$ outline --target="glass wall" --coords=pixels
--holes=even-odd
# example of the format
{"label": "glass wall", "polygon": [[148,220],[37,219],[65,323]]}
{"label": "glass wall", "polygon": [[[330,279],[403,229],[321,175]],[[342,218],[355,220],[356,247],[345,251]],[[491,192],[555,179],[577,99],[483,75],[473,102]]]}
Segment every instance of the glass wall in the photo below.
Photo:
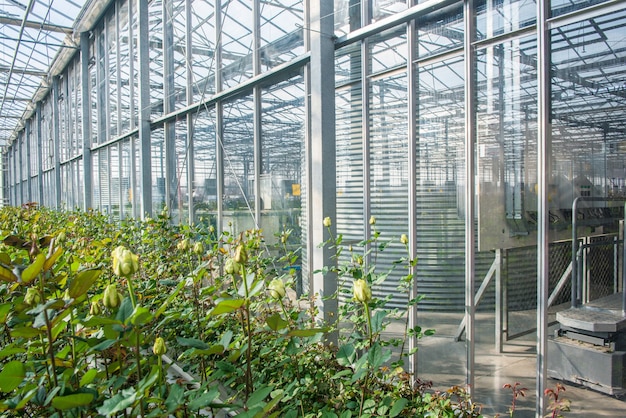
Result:
{"label": "glass wall", "polygon": [[[481,343],[493,344],[501,337],[535,350],[537,291],[538,230],[542,216],[549,217],[549,282],[553,312],[568,304],[571,286],[563,277],[571,261],[572,220],[577,216],[623,218],[623,210],[612,204],[586,203],[573,215],[572,203],[576,197],[626,198],[624,103],[626,79],[626,8],[614,2],[553,0],[550,5],[549,57],[538,57],[537,2],[480,0],[465,18],[462,2],[445,2],[445,7],[421,7],[429,1],[334,0],[334,34],[313,32],[307,2],[300,0],[263,1],[149,0],[147,21],[140,19],[138,0],[118,0],[89,29],[85,57],[78,51],[50,81],[50,88],[16,140],[6,147],[8,171],[6,195],[15,206],[34,198],[44,205],[68,209],[92,207],[117,217],[153,215],[167,206],[175,223],[202,222],[234,232],[261,226],[271,248],[277,233],[290,231],[290,246],[306,245],[301,261],[306,265],[313,242],[306,241],[320,220],[308,218],[320,202],[309,201],[308,196],[323,196],[324,190],[311,190],[316,174],[310,170],[312,160],[326,157],[310,153],[318,136],[309,70],[321,65],[334,67],[334,79],[323,80],[334,88],[335,126],[335,151],[336,229],[344,244],[356,246],[379,231],[386,247],[370,255],[382,272],[394,268],[394,261],[407,254],[400,235],[413,236],[409,248],[419,260],[415,272],[419,302],[419,325],[436,328],[440,339],[425,339],[418,358],[422,372],[446,384],[462,384],[472,364],[467,361],[464,341],[468,274],[475,283],[481,331]],[[613,258],[591,274],[600,284],[589,284],[585,297],[589,300],[617,290],[608,272],[615,268]],[[374,289],[376,296],[389,296],[392,307],[406,307],[407,293],[397,286],[403,273],[396,267],[383,285]],[[548,184],[540,184],[539,139],[544,128],[550,136]],[[331,35],[335,43],[334,62],[322,62],[307,46]],[[615,235],[614,224],[596,224],[577,230],[586,242]],[[151,213],[140,213],[148,195],[141,182],[141,161],[150,161]],[[549,96],[550,120],[538,120],[538,97]],[[139,125],[141,92],[149,95],[149,122]],[[538,213],[542,190],[548,193],[548,212]],[[537,62],[549,58],[550,74],[542,74]],[[540,92],[538,80],[546,76],[550,89]],[[140,85],[141,69],[146,69],[150,80]],[[475,158],[468,159],[465,145],[471,145]],[[468,219],[468,205],[475,208],[475,219]],[[145,41],[148,45],[147,56],[137,48]],[[477,363],[481,372],[487,370],[486,361]],[[91,144],[90,153],[84,153],[83,144]]]}

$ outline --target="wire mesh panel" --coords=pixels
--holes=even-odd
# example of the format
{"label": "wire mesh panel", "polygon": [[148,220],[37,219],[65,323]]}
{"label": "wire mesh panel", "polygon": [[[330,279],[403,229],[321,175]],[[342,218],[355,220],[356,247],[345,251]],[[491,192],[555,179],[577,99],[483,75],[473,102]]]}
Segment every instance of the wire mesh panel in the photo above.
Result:
{"label": "wire mesh panel", "polygon": [[615,235],[603,235],[601,236],[588,237],[587,242],[587,250],[584,259],[584,265],[583,274],[585,274],[585,296],[584,300],[587,302],[612,294],[616,292],[616,254]]}
{"label": "wire mesh panel", "polygon": [[[532,332],[536,329],[537,283],[537,247],[521,247],[508,250],[503,275],[507,315],[507,334],[509,339]],[[549,291],[551,296],[555,292],[554,301],[549,311],[550,315],[550,320],[554,320],[554,314],[559,310],[569,307],[569,302],[571,298],[571,282],[568,273],[556,293],[557,286],[567,271],[571,260],[571,241],[563,241],[551,244],[549,248]]]}

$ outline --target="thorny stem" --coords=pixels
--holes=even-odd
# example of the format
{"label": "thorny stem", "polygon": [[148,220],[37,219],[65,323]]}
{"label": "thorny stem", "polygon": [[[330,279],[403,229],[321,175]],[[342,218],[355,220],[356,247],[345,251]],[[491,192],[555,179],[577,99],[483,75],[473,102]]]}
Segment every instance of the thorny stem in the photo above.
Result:
{"label": "thorny stem", "polygon": [[243,264],[241,267],[241,274],[244,286],[245,294],[245,321],[246,331],[248,342],[246,352],[246,375],[245,379],[246,389],[245,397],[246,403],[250,393],[252,392],[252,381],[251,360],[252,338],[250,318],[250,306],[249,291],[246,276],[245,266]]}
{"label": "thorny stem", "polygon": [[58,381],[56,373],[55,360],[55,356],[53,344],[52,331],[51,325],[47,311],[47,309],[43,310],[44,317],[46,324],[46,329],[48,341],[48,352],[50,359],[54,384],[56,386],[58,386]]}

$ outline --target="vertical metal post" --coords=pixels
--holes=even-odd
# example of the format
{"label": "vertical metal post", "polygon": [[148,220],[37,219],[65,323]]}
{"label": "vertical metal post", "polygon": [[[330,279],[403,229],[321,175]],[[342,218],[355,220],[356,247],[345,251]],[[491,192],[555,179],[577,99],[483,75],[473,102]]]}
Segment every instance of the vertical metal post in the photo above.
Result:
{"label": "vertical metal post", "polygon": [[465,78],[465,156],[466,165],[465,170],[466,187],[465,194],[465,313],[466,335],[466,384],[471,395],[474,391],[475,355],[475,239],[475,153],[476,131],[475,127],[476,113],[475,99],[476,91],[476,55],[473,43],[475,35],[474,0],[465,0],[464,7],[465,34],[464,38],[465,64],[464,74]]}
{"label": "vertical metal post", "polygon": [[[419,115],[418,99],[419,95],[418,68],[413,64],[417,57],[417,33],[415,20],[411,20],[407,26],[407,50],[408,59],[407,65],[408,107],[407,111],[408,121],[408,164],[409,170],[408,189],[408,232],[410,257],[415,258],[417,251],[417,217],[416,198],[417,182],[417,157],[418,129],[417,122]],[[414,379],[418,377],[418,355],[416,350],[418,342],[416,335],[409,336],[408,346],[410,354],[408,360],[410,372]],[[418,305],[412,304],[407,312],[409,329],[414,329],[418,324]],[[412,285],[409,291],[409,300],[414,300],[418,295],[417,276],[415,267],[411,267],[410,272],[413,276]]]}
{"label": "vertical metal post", "polygon": [[[254,205],[254,224],[258,229],[261,219],[261,189],[260,178],[262,162],[262,146],[261,95],[261,88],[258,84],[253,87],[253,148],[254,170],[254,192],[255,196]],[[260,0],[253,0],[253,6],[252,11],[253,17],[252,60],[253,73],[256,77],[261,72],[260,63],[260,17],[261,9]]]}
{"label": "vertical metal post", "polygon": [[503,329],[502,286],[502,249],[496,249],[495,256],[496,260],[495,261],[496,265],[495,276],[495,342],[496,349],[498,353],[503,353],[503,341],[502,337],[503,333],[502,327]]}
{"label": "vertical metal post", "polygon": [[[37,152],[36,150],[38,166],[37,168],[38,174],[37,173],[38,182],[37,189],[38,201],[40,205],[44,206],[46,202],[44,197],[43,176],[43,155],[42,120],[42,106],[41,101],[37,101],[35,112],[34,114],[36,119],[36,128],[35,135],[36,133]],[[2,188],[2,184],[0,181],[0,191]],[[1,176],[1,169],[0,174]]]}
{"label": "vertical metal post", "polygon": [[[310,96],[311,124],[311,172],[316,174],[311,179],[311,194],[312,215],[309,226],[313,241],[316,245],[311,250],[312,271],[321,271],[322,267],[332,265],[334,252],[326,246],[322,247],[316,246],[329,238],[328,230],[323,226],[324,217],[330,217],[332,221],[331,233],[336,236],[336,174],[334,72],[334,43],[333,39],[334,23],[334,3],[324,0],[310,0],[310,35],[311,43],[310,74],[311,92]],[[333,295],[337,289],[336,275],[316,273],[312,278],[311,294],[316,296],[320,314],[326,322],[333,324],[336,318],[337,302],[334,298],[323,300],[325,296]],[[337,333],[327,336],[328,341],[337,341]]]}
{"label": "vertical metal post", "polygon": [[[178,178],[177,165],[177,154],[175,136],[176,121],[169,121],[164,123],[164,135],[163,139],[164,143],[163,147],[164,151],[160,158],[166,160],[160,164],[165,164],[165,199],[165,204],[172,214],[175,208],[173,203],[177,202],[179,210],[177,219],[179,223],[183,221],[181,217],[182,211],[182,203],[180,199],[180,194],[176,192],[181,180]],[[163,75],[163,114],[171,113],[175,108],[174,74],[173,39],[173,6],[171,1],[164,1],[162,5],[163,33],[163,60],[164,64]]]}
{"label": "vertical metal post", "polygon": [[[195,160],[194,156],[195,152],[194,147],[195,130],[193,114],[190,112],[186,114],[188,145],[187,152],[187,179],[189,194],[189,207],[188,220],[189,224],[194,224],[195,212],[193,198],[194,198]],[[193,74],[191,66],[193,44],[192,23],[191,0],[186,0],[185,3],[185,40],[186,96],[186,104],[189,105],[193,102]]]}
{"label": "vertical metal post", "polygon": [[537,275],[537,358],[536,389],[536,417],[543,417],[546,412],[546,404],[544,394],[547,377],[547,348],[549,281],[549,248],[548,243],[549,223],[548,181],[550,174],[550,136],[551,130],[550,105],[550,56],[549,33],[547,19],[549,15],[550,2],[546,0],[537,0],[537,9],[537,108],[538,139],[537,148],[537,164],[539,193],[538,200]]}
{"label": "vertical metal post", "polygon": [[31,139],[33,135],[32,118],[30,118],[25,121],[25,133],[24,138],[26,153],[26,162],[22,161],[22,167],[24,167],[26,176],[26,202],[33,202],[32,192],[31,165]]}
{"label": "vertical metal post", "polygon": [[[224,184],[224,168],[223,135],[223,106],[222,101],[218,101],[215,106],[215,111],[216,119],[215,123],[216,141],[216,161],[217,183],[217,231],[220,235],[223,230],[223,206]],[[222,32],[222,12],[221,14],[222,5],[221,0],[215,0],[215,25],[216,33],[215,60],[215,90],[217,94],[222,91]]]}
{"label": "vertical metal post", "polygon": [[62,189],[61,178],[60,149],[60,131],[59,126],[60,122],[59,99],[59,81],[57,76],[52,79],[52,109],[53,115],[52,119],[53,129],[53,133],[54,163],[55,167],[54,172],[55,189],[56,195],[55,197],[56,209],[61,209],[62,205],[62,197],[61,193]]}
{"label": "vertical metal post", "polygon": [[[151,143],[150,120],[151,113],[150,94],[150,76],[149,67],[150,63],[149,50],[149,7],[148,0],[138,0],[138,39],[139,81],[139,155],[140,205],[141,213],[139,214],[142,219],[152,214],[151,166]],[[131,167],[134,166],[134,157],[131,157]],[[136,168],[131,176],[136,176],[137,171]],[[130,153],[134,156],[134,148]],[[131,139],[131,147],[133,147],[133,142]]]}
{"label": "vertical metal post", "polygon": [[[370,79],[369,81],[371,57],[368,38],[364,38],[360,43],[360,60],[356,59],[351,59],[351,71],[357,71],[358,67],[353,67],[356,65],[360,66],[361,90],[361,124],[363,175],[363,211],[364,239],[367,240],[371,238],[371,230],[368,223],[371,213],[371,193],[370,180],[371,176],[370,149],[371,132],[369,123],[370,119]],[[354,7],[360,8],[360,18],[358,22],[358,27],[366,26],[370,21],[370,1],[364,1]],[[351,23],[351,29],[357,27],[352,21]]]}
{"label": "vertical metal post", "polygon": [[91,101],[89,66],[89,32],[84,32],[80,34],[81,77],[80,78],[81,87],[82,117],[82,139],[83,189],[83,208],[85,211],[92,207],[92,166],[91,143]]}
{"label": "vertical metal post", "polygon": [[622,258],[622,285],[621,289],[622,293],[622,316],[626,316],[626,204],[625,202],[624,207],[625,218],[622,229],[622,245],[623,249]]}

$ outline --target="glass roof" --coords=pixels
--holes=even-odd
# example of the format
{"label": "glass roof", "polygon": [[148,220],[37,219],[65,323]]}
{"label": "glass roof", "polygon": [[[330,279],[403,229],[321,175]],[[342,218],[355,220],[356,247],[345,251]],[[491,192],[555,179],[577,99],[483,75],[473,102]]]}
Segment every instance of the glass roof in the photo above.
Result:
{"label": "glass roof", "polygon": [[0,146],[6,145],[11,137],[21,126],[21,119],[24,114],[30,112],[34,108],[33,99],[38,89],[48,84],[48,74],[55,57],[61,48],[77,48],[74,38],[73,25],[83,7],[89,0],[0,0]]}

